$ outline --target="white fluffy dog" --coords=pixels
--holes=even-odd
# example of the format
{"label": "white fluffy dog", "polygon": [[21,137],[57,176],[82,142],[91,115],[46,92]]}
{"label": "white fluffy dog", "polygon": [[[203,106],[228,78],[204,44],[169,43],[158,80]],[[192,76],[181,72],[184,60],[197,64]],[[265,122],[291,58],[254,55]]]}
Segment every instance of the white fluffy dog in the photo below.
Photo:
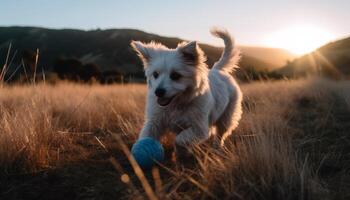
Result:
{"label": "white fluffy dog", "polygon": [[222,145],[227,135],[228,137],[237,126],[242,114],[241,106],[242,94],[238,85],[230,73],[234,71],[240,58],[239,51],[235,50],[233,41],[229,33],[224,30],[215,29],[211,31],[213,35],[222,39],[226,45],[219,61],[209,70],[205,63],[206,59],[205,55],[195,41],[186,43],[180,43],[176,49],[170,49],[158,43],[152,42],[147,44],[137,41],[132,41],[131,45],[143,62],[148,85],[148,92],[146,110],[146,120],[143,128],[138,138],[150,137],[159,140],[162,135],[169,131],[176,134],[175,144],[184,147],[190,147],[205,141],[210,137],[213,126],[217,130],[212,132],[219,136]]}

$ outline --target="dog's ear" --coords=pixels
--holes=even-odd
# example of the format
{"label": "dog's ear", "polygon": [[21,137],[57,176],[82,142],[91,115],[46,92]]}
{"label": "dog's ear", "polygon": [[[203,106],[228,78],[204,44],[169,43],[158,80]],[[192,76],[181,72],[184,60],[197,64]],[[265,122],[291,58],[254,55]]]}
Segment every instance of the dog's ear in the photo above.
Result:
{"label": "dog's ear", "polygon": [[203,52],[198,46],[196,41],[191,41],[193,42],[183,43],[178,45],[177,50],[180,54],[185,62],[187,64],[195,66],[196,65],[200,62],[202,61],[203,53]]}
{"label": "dog's ear", "polygon": [[148,48],[147,44],[145,44],[139,41],[131,41],[131,45],[134,50],[135,50],[146,68],[147,64],[151,58],[152,49]]}

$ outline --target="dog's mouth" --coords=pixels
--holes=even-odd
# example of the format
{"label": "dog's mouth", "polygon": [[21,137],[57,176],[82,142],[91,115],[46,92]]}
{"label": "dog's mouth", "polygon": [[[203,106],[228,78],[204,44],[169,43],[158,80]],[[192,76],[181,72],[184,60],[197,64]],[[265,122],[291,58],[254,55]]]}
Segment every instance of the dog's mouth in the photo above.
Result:
{"label": "dog's mouth", "polygon": [[169,103],[170,105],[170,103],[175,96],[171,96],[173,97],[158,97],[157,99],[157,103],[161,106],[167,106]]}

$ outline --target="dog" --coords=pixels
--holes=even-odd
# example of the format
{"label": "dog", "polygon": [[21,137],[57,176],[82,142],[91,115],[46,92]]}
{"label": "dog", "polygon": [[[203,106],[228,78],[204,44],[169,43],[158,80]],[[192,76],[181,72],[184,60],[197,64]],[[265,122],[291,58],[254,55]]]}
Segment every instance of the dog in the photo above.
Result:
{"label": "dog", "polygon": [[242,100],[242,93],[237,83],[231,73],[238,67],[238,63],[240,59],[240,52],[234,46],[234,42],[230,35],[226,30],[220,29],[212,29],[211,32],[213,36],[220,38],[224,41],[225,46],[220,59],[215,63],[210,70],[206,64],[206,57],[204,53],[198,45],[196,41],[180,43],[175,49],[171,49],[159,43],[153,42],[147,43],[143,43],[139,41],[132,41],[131,46],[135,50],[142,61],[147,79],[148,91],[146,105],[146,117],[144,125],[140,133],[139,138],[149,137],[159,140],[164,133],[171,132],[176,133],[175,145],[187,148],[204,142],[209,139],[212,135],[217,135],[219,139],[219,145],[224,145],[224,141],[238,125],[242,112],[241,104]]}

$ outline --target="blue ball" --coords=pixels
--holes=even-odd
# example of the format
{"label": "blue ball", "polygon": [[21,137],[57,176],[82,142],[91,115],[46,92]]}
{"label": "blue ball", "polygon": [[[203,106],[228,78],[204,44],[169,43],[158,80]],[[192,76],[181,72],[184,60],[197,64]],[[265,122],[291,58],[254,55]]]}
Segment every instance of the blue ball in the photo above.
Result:
{"label": "blue ball", "polygon": [[155,161],[160,162],[164,161],[164,150],[162,146],[159,141],[156,140],[149,137],[145,137],[137,141],[132,147],[131,151],[133,156],[142,169],[148,169],[152,167],[155,163]]}

